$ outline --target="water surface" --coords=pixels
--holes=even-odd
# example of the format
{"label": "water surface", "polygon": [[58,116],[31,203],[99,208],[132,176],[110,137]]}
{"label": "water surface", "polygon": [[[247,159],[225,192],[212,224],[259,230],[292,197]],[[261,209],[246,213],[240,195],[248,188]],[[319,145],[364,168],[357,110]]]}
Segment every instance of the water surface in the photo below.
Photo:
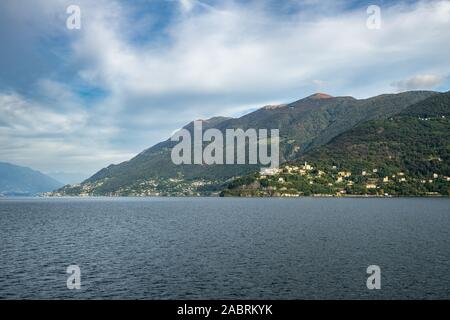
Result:
{"label": "water surface", "polygon": [[[450,299],[450,199],[405,198],[401,199],[319,199],[315,198],[283,199],[187,198],[11,199],[0,199],[0,298],[69,298],[190,299],[374,299],[387,298],[414,299]],[[377,264],[381,269],[382,290],[368,290],[366,286],[366,267]],[[82,290],[68,290],[66,268],[72,264],[80,265]]]}

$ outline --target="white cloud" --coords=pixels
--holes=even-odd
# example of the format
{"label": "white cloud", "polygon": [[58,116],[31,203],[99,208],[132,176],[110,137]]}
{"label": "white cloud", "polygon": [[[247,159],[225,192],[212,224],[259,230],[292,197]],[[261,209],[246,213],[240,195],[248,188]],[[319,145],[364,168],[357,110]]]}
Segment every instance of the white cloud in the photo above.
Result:
{"label": "white cloud", "polygon": [[5,94],[0,94],[0,113],[2,116],[2,122],[6,125],[0,128],[3,137],[10,132],[26,136],[31,136],[41,134],[66,134],[73,133],[85,124],[86,120],[86,113],[81,111],[70,113],[60,113],[49,110],[39,105],[37,105],[14,93],[9,93]]}
{"label": "white cloud", "polygon": [[327,84],[326,82],[321,80],[315,79],[311,81],[313,82],[312,83],[318,87],[320,88],[326,86]]}
{"label": "white cloud", "polygon": [[[181,18],[168,29],[167,42],[134,46],[121,36],[121,30],[129,28],[121,13],[120,7],[112,14],[109,10],[107,18],[102,16],[86,26],[87,31],[76,45],[77,55],[90,58],[91,64],[79,73],[87,80],[121,92],[138,95],[169,95],[185,93],[216,94],[243,93],[272,92],[310,85],[314,79],[320,79],[335,90],[353,85],[356,94],[364,95],[366,91],[353,82],[353,76],[367,73],[367,84],[378,71],[389,70],[396,73],[391,76],[410,75],[415,67],[434,69],[441,68],[450,69],[450,62],[446,59],[433,59],[434,55],[441,57],[450,50],[450,24],[446,14],[450,9],[450,1],[420,3],[412,7],[388,7],[383,10],[384,26],[382,30],[368,30],[365,25],[365,10],[339,13],[334,16],[329,13],[325,16],[310,16],[308,11],[282,20],[257,7],[232,4]],[[385,82],[380,90],[388,88],[392,80]],[[386,73],[377,77],[386,79]],[[408,68],[402,65],[409,60]],[[184,3],[189,8],[190,0]],[[111,20],[119,22],[111,24]]]}
{"label": "white cloud", "polygon": [[187,12],[191,11],[194,6],[195,5],[194,0],[179,0],[183,11]]}
{"label": "white cloud", "polygon": [[411,78],[404,80],[396,81],[391,84],[399,91],[423,89],[433,89],[443,84],[445,77],[440,75],[426,74],[428,75],[418,75]]}
{"label": "white cloud", "polygon": [[113,147],[108,140],[117,133],[114,127],[97,127],[89,125],[89,114],[79,108],[68,113],[66,108],[47,107],[29,100],[14,92],[7,93],[0,93],[0,159],[11,163],[29,166],[46,172],[58,170],[64,170],[68,171],[79,170],[91,174],[98,170],[99,166],[105,166],[114,161],[124,161],[133,155]]}

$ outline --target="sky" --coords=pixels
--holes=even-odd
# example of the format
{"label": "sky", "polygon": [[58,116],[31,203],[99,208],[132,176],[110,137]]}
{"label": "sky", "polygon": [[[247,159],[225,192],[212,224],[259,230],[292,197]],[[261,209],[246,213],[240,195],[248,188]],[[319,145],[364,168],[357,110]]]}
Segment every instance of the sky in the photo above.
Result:
{"label": "sky", "polygon": [[[340,96],[366,98],[380,94],[423,89],[442,91],[450,91],[450,1],[246,0],[139,0],[132,1],[107,0],[1,0],[0,5],[0,161],[32,167],[45,173],[76,176],[82,179],[111,164],[125,161],[158,142],[166,139],[177,129],[195,119],[206,119],[213,116],[240,116],[265,105],[291,102],[317,92]],[[67,29],[67,9],[71,4],[80,7],[81,29]],[[380,28],[368,28],[367,21],[374,13],[366,11],[371,4],[380,7]]]}

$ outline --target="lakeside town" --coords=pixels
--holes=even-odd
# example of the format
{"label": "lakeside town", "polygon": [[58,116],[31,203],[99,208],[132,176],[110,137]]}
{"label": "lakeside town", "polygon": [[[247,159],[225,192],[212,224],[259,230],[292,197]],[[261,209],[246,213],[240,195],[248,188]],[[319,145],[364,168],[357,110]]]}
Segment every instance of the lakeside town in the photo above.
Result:
{"label": "lakeside town", "polygon": [[[357,172],[339,169],[336,165],[328,168],[320,168],[306,162],[300,165],[287,164],[280,168],[272,168],[262,169],[261,172],[253,175],[229,180],[225,182],[217,180],[186,180],[181,177],[168,179],[160,178],[138,181],[132,185],[120,188],[116,192],[112,192],[107,196],[134,196],[138,197],[161,196],[228,196],[251,197],[289,197],[312,196],[374,196],[385,197],[403,195],[436,196],[444,196],[450,185],[450,177],[435,173],[429,177],[415,177],[403,172],[398,172],[387,174],[385,169],[379,168],[370,168]],[[45,194],[47,196],[69,196],[74,195],[84,197],[100,195],[95,192],[108,178],[102,180],[73,185],[65,191]]]}
{"label": "lakeside town", "polygon": [[286,165],[281,168],[266,169],[246,181],[242,180],[229,187],[222,195],[227,196],[264,196],[287,197],[310,196],[389,196],[408,195],[435,196],[448,195],[448,189],[450,185],[450,177],[434,173],[429,177],[418,177],[409,175],[404,172],[388,172],[383,168],[370,168],[356,172],[339,169],[336,165],[325,168],[318,168],[306,162],[301,165]]}

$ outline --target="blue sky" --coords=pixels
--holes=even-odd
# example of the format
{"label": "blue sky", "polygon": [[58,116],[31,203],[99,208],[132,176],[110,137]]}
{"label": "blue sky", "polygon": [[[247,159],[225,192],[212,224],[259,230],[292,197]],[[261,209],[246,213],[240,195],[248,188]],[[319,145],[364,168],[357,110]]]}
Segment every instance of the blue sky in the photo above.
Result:
{"label": "blue sky", "polygon": [[[70,172],[88,176],[105,166],[127,160],[157,142],[169,137],[172,132],[192,120],[218,115],[237,116],[264,105],[290,102],[316,92],[364,98],[383,93],[422,89],[445,91],[450,90],[450,1],[421,1],[251,0],[139,0],[135,1],[43,0],[1,0],[0,6],[0,160],[33,167],[44,172]],[[81,8],[81,30],[66,29],[67,8],[72,3]],[[368,5],[378,5],[381,10],[381,28],[377,30],[366,28]]]}

